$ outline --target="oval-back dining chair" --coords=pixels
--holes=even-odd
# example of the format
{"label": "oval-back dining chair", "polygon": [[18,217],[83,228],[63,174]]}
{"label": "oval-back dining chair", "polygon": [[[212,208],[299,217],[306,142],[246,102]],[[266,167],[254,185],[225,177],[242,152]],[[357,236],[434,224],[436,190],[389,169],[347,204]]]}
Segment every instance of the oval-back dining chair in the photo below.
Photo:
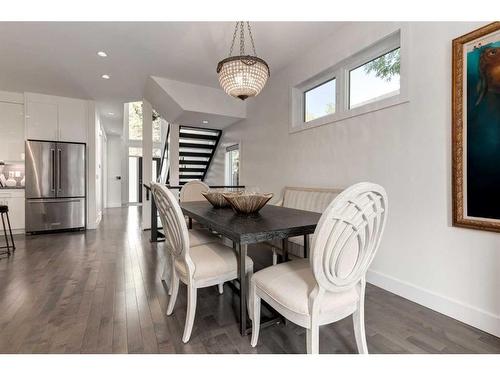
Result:
{"label": "oval-back dining chair", "polygon": [[[205,201],[205,199],[201,193],[210,190],[209,186],[203,182],[198,180],[188,181],[185,185],[183,185],[179,193],[179,198],[180,202]],[[193,228],[192,218],[188,218],[189,225],[189,229]]]}
{"label": "oval-back dining chair", "polygon": [[181,202],[200,201],[204,201],[205,199],[201,193],[210,190],[210,187],[202,181],[194,180],[186,183],[181,189],[179,194]]}
{"label": "oval-back dining chair", "polygon": [[327,208],[321,217],[314,233],[309,260],[296,260],[269,267],[254,274],[251,283],[251,300],[249,308],[253,323],[251,346],[256,346],[258,340],[260,321],[260,300],[263,299],[287,319],[307,329],[307,353],[319,353],[319,326],[335,322],[352,314],[356,342],[359,353],[368,353],[365,332],[364,319],[365,275],[379,247],[386,221],[388,202],[384,188],[376,184],[363,182],[353,185],[338,195]]}
{"label": "oval-back dining chair", "polygon": [[[180,281],[187,285],[188,301],[185,326],[182,340],[186,343],[190,338],[194,321],[198,288],[220,285],[225,282],[238,278],[238,268],[237,255],[233,248],[225,246],[221,241],[194,246],[190,246],[189,232],[181,209],[175,196],[165,186],[153,183],[152,188],[164,230],[167,247],[171,255],[173,264],[172,271],[172,290],[167,309],[167,315],[171,315],[175,305]],[[246,272],[248,278],[253,273],[253,262],[248,256],[246,260],[247,267]]]}

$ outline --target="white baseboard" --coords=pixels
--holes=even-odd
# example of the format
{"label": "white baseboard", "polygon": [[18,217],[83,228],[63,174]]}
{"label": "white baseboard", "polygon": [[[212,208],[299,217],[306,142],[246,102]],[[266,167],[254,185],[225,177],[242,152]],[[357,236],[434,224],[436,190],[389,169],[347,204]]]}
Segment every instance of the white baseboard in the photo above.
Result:
{"label": "white baseboard", "polygon": [[500,316],[470,305],[407,282],[379,272],[377,271],[369,270],[367,274],[367,281],[370,283],[431,309],[496,336],[500,338]]}

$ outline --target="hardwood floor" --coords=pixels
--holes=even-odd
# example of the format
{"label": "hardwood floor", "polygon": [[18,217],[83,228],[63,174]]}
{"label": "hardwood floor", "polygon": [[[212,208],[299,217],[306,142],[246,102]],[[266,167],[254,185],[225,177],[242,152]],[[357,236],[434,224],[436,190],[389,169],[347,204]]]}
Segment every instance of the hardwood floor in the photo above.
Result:
{"label": "hardwood floor", "polygon": [[[186,310],[186,289],[182,286],[173,316],[166,317],[167,296],[166,288],[160,280],[163,262],[163,244],[149,244],[149,233],[139,231],[139,207],[107,209],[99,229],[82,233],[66,233],[16,238],[17,251],[13,257],[0,259],[0,353],[305,353],[305,330],[292,324],[275,326],[262,330],[258,347],[250,348],[250,337],[240,337],[237,321],[238,297],[226,284],[223,296],[214,288],[199,289],[197,312],[190,342],[184,345],[181,340]],[[371,353],[500,353],[500,339],[373,286],[367,285],[366,324],[368,346]],[[320,352],[325,353],[356,353],[351,318],[320,328]],[[258,268],[271,264],[271,252],[255,247],[249,247],[249,253]]]}

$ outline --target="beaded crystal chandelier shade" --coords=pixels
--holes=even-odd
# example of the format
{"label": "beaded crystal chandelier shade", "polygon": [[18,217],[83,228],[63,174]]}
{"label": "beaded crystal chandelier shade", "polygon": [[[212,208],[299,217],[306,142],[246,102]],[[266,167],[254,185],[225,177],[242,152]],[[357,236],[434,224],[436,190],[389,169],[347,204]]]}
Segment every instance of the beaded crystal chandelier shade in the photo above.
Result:
{"label": "beaded crystal chandelier shade", "polygon": [[[229,54],[229,57],[219,62],[217,68],[220,85],[228,95],[244,100],[249,97],[253,97],[259,94],[265,85],[270,75],[270,69],[266,62],[260,58],[256,56],[255,47],[249,22],[245,22],[251,42],[253,51],[253,55],[245,55],[245,33],[244,22],[237,22],[235,28],[233,39]],[[238,29],[240,30],[240,56],[231,56],[234,46]]]}

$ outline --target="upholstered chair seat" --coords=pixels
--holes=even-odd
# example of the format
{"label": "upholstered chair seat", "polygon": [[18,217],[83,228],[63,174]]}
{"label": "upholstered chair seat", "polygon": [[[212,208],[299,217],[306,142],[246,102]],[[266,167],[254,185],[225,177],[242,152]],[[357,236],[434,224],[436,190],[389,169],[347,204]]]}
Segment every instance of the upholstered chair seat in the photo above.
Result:
{"label": "upholstered chair seat", "polygon": [[[213,243],[221,242],[222,241],[220,237],[212,233],[208,229],[202,228],[198,228],[196,229],[190,229],[188,232],[189,238],[189,242],[191,247]],[[173,286],[172,278],[174,274],[172,267],[173,262],[169,252],[166,257],[163,273],[161,279],[165,281],[168,286],[168,294],[171,295],[172,291],[172,284]],[[222,294],[223,290],[223,284],[221,283],[218,287],[220,293]],[[168,246],[167,242],[164,246]]]}
{"label": "upholstered chair seat", "polygon": [[190,243],[191,247],[210,243],[218,242],[221,242],[221,238],[218,235],[214,234],[207,229],[202,228],[198,229],[192,229],[188,231]]}
{"label": "upholstered chair seat", "polygon": [[[203,245],[195,246],[190,248],[190,255],[194,265],[193,279],[199,284],[212,283],[213,278],[226,281],[237,279],[238,275],[237,255],[234,249],[219,243],[209,243]],[[175,269],[178,273],[181,280],[187,276],[186,264],[180,259],[175,261]],[[253,270],[253,262],[251,258],[247,256],[246,260],[247,270],[249,272]]]}
{"label": "upholstered chair seat", "polygon": [[[309,297],[317,284],[308,260],[304,259],[298,259],[288,262],[279,264],[275,266],[266,268],[256,273],[252,279],[250,290],[258,288],[260,297],[274,306],[277,304],[283,308],[278,310],[286,317],[293,316],[293,321],[299,320],[306,326],[310,320]],[[358,289],[352,288],[344,291],[334,292],[325,292],[320,308],[320,321],[324,324],[332,319],[332,315],[335,315],[335,321],[351,314],[356,310],[359,299]]]}

